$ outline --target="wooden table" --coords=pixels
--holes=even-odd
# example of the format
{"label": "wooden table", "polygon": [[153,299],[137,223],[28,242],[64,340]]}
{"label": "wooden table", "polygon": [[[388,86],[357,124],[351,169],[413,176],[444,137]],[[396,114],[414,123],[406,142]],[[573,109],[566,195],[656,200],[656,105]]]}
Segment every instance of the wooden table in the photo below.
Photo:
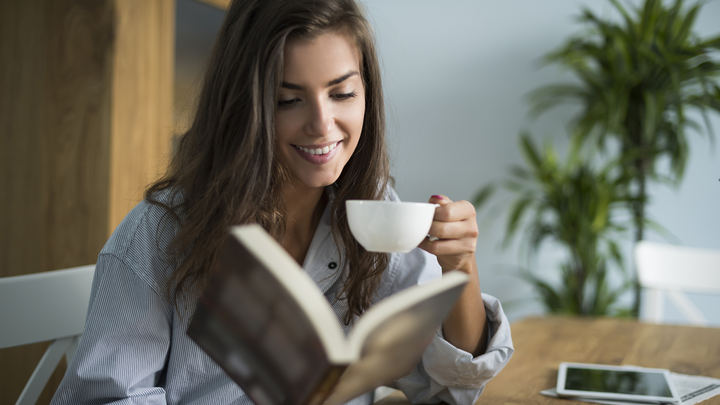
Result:
{"label": "wooden table", "polygon": [[[559,405],[580,404],[580,402],[552,398],[541,395],[540,391],[555,386],[558,366],[561,361],[618,365],[636,365],[645,367],[662,368],[678,373],[720,378],[720,328],[703,328],[645,324],[635,321],[610,318],[597,318],[548,317],[523,319],[511,325],[515,353],[506,367],[486,387],[477,404],[555,404]],[[400,405],[403,401],[396,396],[379,401],[385,405]],[[714,397],[701,404],[720,405],[720,397]]]}

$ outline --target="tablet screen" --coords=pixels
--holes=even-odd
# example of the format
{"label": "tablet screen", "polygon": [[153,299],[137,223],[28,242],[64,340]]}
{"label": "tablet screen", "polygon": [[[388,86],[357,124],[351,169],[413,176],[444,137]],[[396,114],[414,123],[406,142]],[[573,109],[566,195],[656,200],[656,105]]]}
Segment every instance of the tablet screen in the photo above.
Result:
{"label": "tablet screen", "polygon": [[578,368],[568,367],[565,379],[565,389],[570,390],[612,393],[661,397],[674,397],[662,373],[633,370],[624,371],[616,370],[598,369]]}

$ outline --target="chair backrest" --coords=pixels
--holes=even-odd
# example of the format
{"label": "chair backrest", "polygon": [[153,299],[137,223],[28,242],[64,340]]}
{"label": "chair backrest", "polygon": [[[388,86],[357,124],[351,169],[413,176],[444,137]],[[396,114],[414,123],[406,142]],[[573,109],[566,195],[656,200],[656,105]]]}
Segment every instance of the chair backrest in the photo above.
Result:
{"label": "chair backrest", "polygon": [[641,320],[657,323],[661,323],[663,318],[663,309],[664,295],[666,295],[688,320],[690,324],[706,326],[708,322],[706,318],[690,300],[685,293],[720,294],[720,251],[685,247],[645,241],[639,241],[635,248],[635,261],[640,283],[645,290],[646,296],[640,316]]}
{"label": "chair backrest", "polygon": [[45,341],[53,341],[36,368],[18,400],[17,405],[34,404],[63,355],[70,361],[76,350],[79,336],[83,332],[94,274],[95,264],[74,268],[12,277],[0,278],[0,345],[0,349]]}

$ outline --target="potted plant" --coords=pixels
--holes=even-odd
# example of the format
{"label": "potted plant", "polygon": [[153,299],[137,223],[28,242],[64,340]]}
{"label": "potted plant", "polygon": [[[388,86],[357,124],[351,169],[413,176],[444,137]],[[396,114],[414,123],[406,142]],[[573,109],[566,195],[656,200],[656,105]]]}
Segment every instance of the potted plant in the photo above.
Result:
{"label": "potted plant", "polygon": [[[632,199],[630,208],[633,219],[635,241],[643,239],[646,222],[647,181],[664,181],[676,184],[682,179],[688,156],[687,128],[702,129],[701,125],[688,117],[689,109],[700,112],[711,139],[713,134],[707,112],[720,112],[720,63],[713,58],[713,52],[720,50],[720,36],[702,41],[693,32],[693,26],[701,5],[684,7],[682,0],[666,5],[662,0],[645,0],[642,7],[629,11],[616,0],[610,0],[622,18],[619,22],[601,19],[586,9],[579,19],[588,26],[583,35],[571,39],[558,50],[547,57],[546,61],[566,67],[579,79],[579,83],[546,86],[531,95],[535,113],[540,113],[561,103],[571,103],[582,107],[575,118],[572,136],[581,142],[597,146],[599,150],[609,151],[608,145],[617,146],[607,156],[621,163]],[[640,286],[636,278],[633,314],[639,314]],[[669,159],[670,170],[662,173],[656,164],[659,159]]]}
{"label": "potted plant", "polygon": [[557,242],[566,250],[567,258],[561,266],[561,284],[557,288],[534,273],[526,271],[523,276],[533,284],[549,312],[585,315],[612,315],[624,312],[617,305],[617,299],[627,286],[626,281],[618,288],[609,288],[608,275],[611,268],[620,270],[621,279],[627,280],[618,240],[627,230],[618,219],[619,212],[631,201],[624,173],[614,161],[597,168],[593,167],[591,154],[584,150],[576,143],[570,149],[564,163],[559,159],[554,147],[547,145],[542,152],[533,143],[529,135],[523,134],[520,144],[526,166],[512,166],[510,178],[498,184],[492,183],[478,192],[474,199],[476,207],[481,208],[498,187],[508,190],[515,196],[510,206],[503,247],[519,235],[530,256],[536,254],[544,242],[549,240]]}

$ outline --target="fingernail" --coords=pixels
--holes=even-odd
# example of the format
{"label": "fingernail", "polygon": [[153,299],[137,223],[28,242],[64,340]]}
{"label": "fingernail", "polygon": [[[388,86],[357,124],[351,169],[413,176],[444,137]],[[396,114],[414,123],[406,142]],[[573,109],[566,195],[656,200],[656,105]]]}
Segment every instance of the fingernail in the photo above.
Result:
{"label": "fingernail", "polygon": [[436,198],[442,200],[443,200],[443,197],[439,195],[433,195],[430,197]]}

